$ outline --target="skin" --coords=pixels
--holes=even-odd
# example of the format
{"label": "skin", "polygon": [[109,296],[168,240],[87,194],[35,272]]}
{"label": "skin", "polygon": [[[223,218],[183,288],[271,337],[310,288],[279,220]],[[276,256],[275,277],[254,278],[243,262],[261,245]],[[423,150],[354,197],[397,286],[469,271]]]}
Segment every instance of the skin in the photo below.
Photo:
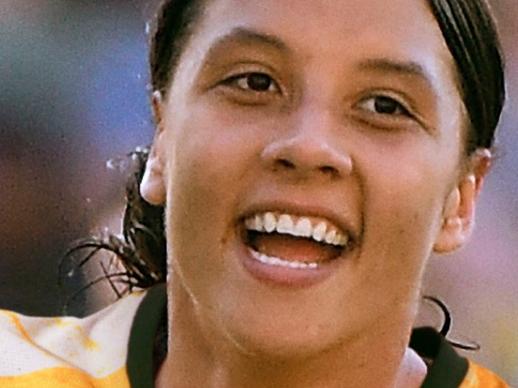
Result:
{"label": "skin", "polygon": [[[426,1],[394,0],[388,9],[385,1],[277,0],[250,1],[211,0],[184,50],[167,95],[153,99],[158,128],[140,192],[149,203],[165,205],[169,268],[169,353],[157,380],[158,387],[280,387],[418,387],[426,375],[426,364],[407,346],[419,301],[422,276],[431,251],[447,253],[463,245],[472,228],[475,202],[489,163],[490,153],[483,150],[468,158],[463,153],[466,119],[456,80],[453,61]],[[330,211],[356,235],[354,249],[345,256],[336,271],[323,282],[304,288],[276,287],[253,279],[241,266],[239,221],[245,212],[257,206],[305,214],[308,207],[319,212]],[[253,72],[268,75],[272,81],[266,91],[251,91],[245,74]],[[388,97],[392,113],[379,113],[374,104],[381,97]]]}

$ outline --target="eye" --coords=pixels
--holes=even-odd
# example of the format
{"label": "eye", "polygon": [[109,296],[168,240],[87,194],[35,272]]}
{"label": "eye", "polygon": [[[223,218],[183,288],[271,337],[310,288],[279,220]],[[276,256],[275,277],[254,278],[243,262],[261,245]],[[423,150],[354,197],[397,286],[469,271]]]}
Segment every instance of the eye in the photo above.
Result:
{"label": "eye", "polygon": [[381,96],[376,96],[370,97],[362,101],[360,105],[362,109],[364,109],[370,112],[384,115],[403,116],[412,116],[407,108],[404,107],[402,103],[393,98],[388,96]]}
{"label": "eye", "polygon": [[269,92],[274,93],[279,91],[279,88],[276,82],[268,75],[264,73],[256,72],[251,72],[238,75],[231,77],[224,82],[227,85],[234,86],[244,91],[250,91],[260,93]]}

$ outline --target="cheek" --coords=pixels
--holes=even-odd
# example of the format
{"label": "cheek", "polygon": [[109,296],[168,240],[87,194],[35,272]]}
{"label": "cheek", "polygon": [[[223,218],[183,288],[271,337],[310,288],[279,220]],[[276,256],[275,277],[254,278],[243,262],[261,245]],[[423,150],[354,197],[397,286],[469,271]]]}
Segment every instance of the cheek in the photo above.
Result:
{"label": "cheek", "polygon": [[218,207],[228,202],[219,204],[214,200],[220,197],[232,198],[239,192],[236,188],[246,188],[247,182],[252,183],[250,178],[259,175],[260,155],[264,146],[275,131],[275,125],[278,125],[276,118],[271,115],[266,119],[253,114],[245,108],[239,109],[227,105],[209,98],[200,98],[197,102],[190,105],[181,112],[182,118],[169,126],[174,128],[171,135],[171,141],[175,146],[176,150],[171,170],[174,177],[170,182],[183,192],[188,189],[195,199],[208,197],[212,200],[204,203],[204,207],[213,206]]}
{"label": "cheek", "polygon": [[214,115],[208,110],[196,110],[180,124],[180,128],[175,133],[173,141],[177,149],[173,166],[171,183],[178,193],[189,193],[189,203],[203,203],[203,208],[209,210],[216,210],[223,205],[227,205],[230,199],[235,196],[237,187],[239,187],[250,172],[256,158],[259,140],[246,125],[241,125],[234,120]]}
{"label": "cheek", "polygon": [[434,153],[404,151],[395,149],[391,153],[367,152],[363,155],[371,155],[361,161],[364,192],[364,247],[370,251],[369,258],[375,258],[376,265],[370,275],[384,277],[389,273],[399,277],[403,282],[405,277],[410,282],[418,279],[430,254],[441,221],[442,205],[448,183],[451,177],[449,162],[442,160]]}
{"label": "cheek", "polygon": [[211,276],[208,272],[196,273],[196,267],[210,262],[213,270],[222,270],[222,254],[226,242],[233,237],[235,223],[236,207],[239,202],[239,195],[247,188],[247,182],[253,174],[259,140],[257,136],[250,136],[251,129],[245,125],[240,125],[227,116],[218,116],[207,109],[192,109],[181,121],[177,120],[169,125],[169,144],[174,145],[174,154],[168,161],[167,233],[171,259],[181,258],[184,269],[190,268],[202,282],[204,276]]}

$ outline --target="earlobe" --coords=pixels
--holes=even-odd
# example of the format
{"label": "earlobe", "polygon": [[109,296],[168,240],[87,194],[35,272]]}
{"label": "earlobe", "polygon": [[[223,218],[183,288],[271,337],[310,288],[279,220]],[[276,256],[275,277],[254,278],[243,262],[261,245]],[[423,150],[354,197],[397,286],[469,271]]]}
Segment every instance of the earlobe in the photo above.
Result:
{"label": "earlobe", "polygon": [[145,171],[140,186],[140,195],[149,203],[156,206],[161,206],[165,204],[166,195],[166,191],[164,171],[164,166],[161,150],[161,140],[163,132],[162,123],[162,100],[160,92],[154,91],[152,98],[152,103],[156,124],[157,127],[153,144],[147,161]]}
{"label": "earlobe", "polygon": [[442,254],[453,252],[465,244],[472,232],[474,224],[475,214],[475,207],[477,199],[483,185],[484,179],[489,169],[491,160],[491,154],[489,150],[484,149],[475,152],[471,159],[468,172],[457,185],[449,194],[445,202],[443,213],[443,220],[435,243],[433,248],[434,252]]}

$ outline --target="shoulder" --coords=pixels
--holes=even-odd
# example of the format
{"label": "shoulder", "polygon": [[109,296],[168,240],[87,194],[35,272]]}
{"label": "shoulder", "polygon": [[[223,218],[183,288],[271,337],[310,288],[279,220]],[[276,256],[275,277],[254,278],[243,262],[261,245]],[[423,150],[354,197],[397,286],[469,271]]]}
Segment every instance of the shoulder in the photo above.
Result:
{"label": "shoulder", "polygon": [[469,360],[469,368],[460,388],[509,388],[509,385],[505,382],[493,372]]}
{"label": "shoulder", "polygon": [[134,317],[146,292],[138,292],[125,297],[102,310],[86,318],[60,317],[51,318],[32,317],[5,310],[0,311],[0,387],[26,387],[30,386],[47,387],[77,387],[90,386],[95,379],[97,386],[121,387],[128,386],[125,368],[127,353],[127,345]]}

